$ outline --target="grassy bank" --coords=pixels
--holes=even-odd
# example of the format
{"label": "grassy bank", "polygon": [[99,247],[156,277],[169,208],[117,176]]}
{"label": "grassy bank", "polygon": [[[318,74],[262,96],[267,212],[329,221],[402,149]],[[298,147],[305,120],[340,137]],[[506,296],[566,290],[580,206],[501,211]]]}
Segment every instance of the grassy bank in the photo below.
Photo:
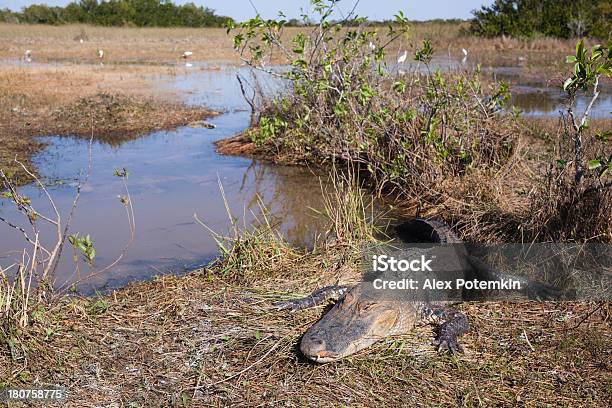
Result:
{"label": "grassy bank", "polygon": [[388,338],[365,351],[337,363],[317,365],[302,358],[297,347],[301,335],[323,313],[323,307],[294,313],[273,311],[272,302],[298,296],[356,273],[356,258],[343,246],[323,246],[311,252],[296,251],[278,240],[245,237],[223,261],[183,277],[163,276],[151,282],[135,283],[103,297],[64,299],[49,308],[40,308],[30,328],[0,354],[0,377],[5,385],[55,384],[69,388],[68,407],[121,406],[141,407],[303,405],[332,406],[412,405],[433,406],[608,406],[611,401],[609,306],[586,303],[469,303],[462,306],[473,329],[462,339],[467,353],[456,358],[436,353],[431,345],[433,333],[430,327],[422,327],[407,335]]}
{"label": "grassy bank", "polygon": [[222,256],[206,267],[183,276],[161,276],[149,282],[137,282],[110,293],[89,298],[61,297],[32,309],[28,326],[19,328],[11,313],[0,328],[0,377],[2,386],[52,385],[66,387],[69,397],[61,406],[76,407],[119,406],[146,407],[251,406],[450,406],[608,406],[610,402],[610,304],[583,302],[464,303],[459,307],[468,317],[472,330],[461,339],[466,353],[455,357],[437,353],[431,343],[435,334],[430,326],[419,327],[408,334],[386,338],[360,353],[334,363],[317,365],[301,356],[298,346],[301,336],[327,309],[323,306],[298,312],[278,311],[273,306],[276,301],[298,298],[328,284],[355,282],[361,274],[360,244],[371,239],[372,227],[367,204],[348,183],[340,182],[328,200],[325,213],[330,222],[328,240],[319,242],[311,251],[292,248],[266,223],[251,231],[236,231],[231,238],[219,237]]}

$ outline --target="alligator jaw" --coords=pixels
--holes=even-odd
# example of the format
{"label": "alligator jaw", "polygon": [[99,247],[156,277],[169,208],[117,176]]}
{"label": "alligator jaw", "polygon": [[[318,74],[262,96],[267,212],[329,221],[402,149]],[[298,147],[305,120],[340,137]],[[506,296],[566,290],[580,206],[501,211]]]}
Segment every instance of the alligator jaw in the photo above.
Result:
{"label": "alligator jaw", "polygon": [[343,353],[335,353],[325,350],[306,350],[307,346],[303,343],[301,349],[303,355],[309,359],[317,363],[327,363],[339,360],[345,357],[354,353],[355,352],[351,350],[347,350]]}
{"label": "alligator jaw", "polygon": [[317,363],[327,363],[338,360],[342,357],[333,356],[329,355],[317,355],[313,356],[307,356],[309,359]]}
{"label": "alligator jaw", "polygon": [[306,333],[302,340],[300,347],[301,351],[304,356],[313,361],[319,363],[325,363],[337,360],[343,356],[326,350],[326,346],[324,341],[318,338],[309,336],[309,333]]}

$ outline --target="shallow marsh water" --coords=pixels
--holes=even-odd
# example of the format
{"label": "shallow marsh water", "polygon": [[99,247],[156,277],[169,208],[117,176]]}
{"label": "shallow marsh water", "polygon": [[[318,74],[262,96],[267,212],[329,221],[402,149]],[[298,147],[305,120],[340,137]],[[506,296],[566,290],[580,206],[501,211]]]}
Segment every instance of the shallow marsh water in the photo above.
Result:
{"label": "shallow marsh water", "polygon": [[[81,286],[82,291],[120,285],[129,280],[144,279],[160,273],[177,273],[204,263],[217,255],[216,243],[208,231],[193,220],[195,212],[210,228],[220,233],[227,233],[230,225],[219,183],[223,186],[225,197],[241,227],[261,218],[260,201],[270,210],[272,220],[292,243],[301,246],[311,244],[322,221],[311,208],[321,209],[321,179],[307,168],[278,166],[246,158],[217,155],[212,142],[240,132],[248,125],[249,115],[235,79],[235,68],[221,71],[198,71],[162,81],[159,86],[169,87],[185,97],[186,103],[203,104],[226,112],[208,119],[217,128],[182,127],[172,131],[156,132],[115,147],[95,142],[92,147],[93,166],[89,182],[83,186],[81,198],[72,227],[72,231],[91,235],[97,252],[94,265],[101,268],[110,263],[120,254],[130,235],[125,210],[117,196],[125,194],[121,180],[113,175],[114,169],[126,167],[129,171],[128,185],[135,213],[136,235],[132,245],[120,263],[107,273],[97,276]],[[52,185],[48,189],[65,216],[75,195],[76,178],[88,165],[88,140],[65,137],[44,137],[48,145],[33,161],[45,181]],[[8,266],[19,254],[18,249],[23,247],[23,238],[18,232],[1,225],[0,264]],[[74,266],[71,255],[72,249],[67,245],[58,272],[57,284],[74,279]],[[52,210],[40,190],[32,185],[22,187],[21,192],[32,199],[34,207],[49,215]],[[19,217],[7,200],[0,200],[0,214],[13,221]],[[89,271],[81,264],[81,276]],[[53,237],[52,232],[45,228],[48,237]]]}
{"label": "shallow marsh water", "polygon": [[[71,231],[91,235],[97,252],[95,267],[104,267],[117,257],[130,237],[124,209],[117,196],[125,194],[121,180],[113,175],[114,169],[126,167],[129,171],[128,183],[135,212],[136,228],[135,240],[120,263],[106,273],[96,276],[79,287],[86,293],[100,289],[119,286],[130,280],[146,279],[158,274],[179,273],[206,263],[218,254],[216,243],[207,230],[193,221],[195,213],[216,232],[227,233],[230,226],[219,184],[223,186],[225,197],[240,225],[249,225],[260,216],[260,200],[270,211],[271,219],[288,240],[299,247],[312,244],[315,235],[324,230],[323,220],[312,210],[322,208],[321,178],[307,168],[278,166],[246,158],[222,156],[215,153],[213,142],[233,135],[245,129],[249,121],[248,105],[244,102],[235,75],[240,69],[229,67],[219,70],[209,70],[196,64],[194,68],[176,76],[161,79],[158,85],[177,94],[189,104],[199,104],[223,111],[221,115],[207,119],[217,128],[182,127],[172,131],[155,132],[138,139],[115,146],[95,142],[92,147],[93,166],[89,181],[84,187]],[[49,145],[33,160],[64,216],[70,207],[75,193],[76,178],[88,167],[88,140],[52,136],[43,138]],[[515,90],[512,102],[528,116],[557,116],[564,102],[560,91],[530,83],[522,85],[514,70],[499,69],[499,75],[514,76]],[[0,225],[0,265],[9,265],[20,256],[24,241],[19,232]],[[67,245],[58,272],[57,286],[75,279],[71,248]],[[30,197],[35,207],[49,215],[52,210],[40,190],[34,184],[21,188],[22,193]],[[607,117],[612,109],[612,95],[605,91],[593,111],[594,117]],[[13,220],[19,216],[6,200],[0,200],[0,215]],[[586,98],[578,100],[578,112],[586,106]],[[89,271],[81,264],[81,276]],[[47,237],[53,236],[49,229],[43,229]]]}
{"label": "shallow marsh water", "polygon": [[[508,106],[514,106],[520,110],[524,116],[533,117],[559,117],[560,111],[565,109],[567,101],[564,93],[556,83],[549,82],[544,78],[535,78],[531,75],[526,76],[526,66],[507,66],[507,60],[501,60],[492,64],[480,66],[483,77],[488,76],[495,80],[502,80],[510,84],[511,98]],[[600,95],[593,105],[590,116],[597,119],[608,118],[612,117],[612,89],[609,81],[600,83]],[[433,58],[430,66],[431,70],[451,71],[455,70],[464,71],[471,71],[476,69],[478,61],[474,61],[471,56],[464,61],[439,56]],[[413,61],[398,65],[390,61],[389,66],[392,72],[398,72],[408,75],[413,72],[427,72],[425,64]],[[582,115],[591,99],[591,94],[580,93],[576,99],[576,114]]]}

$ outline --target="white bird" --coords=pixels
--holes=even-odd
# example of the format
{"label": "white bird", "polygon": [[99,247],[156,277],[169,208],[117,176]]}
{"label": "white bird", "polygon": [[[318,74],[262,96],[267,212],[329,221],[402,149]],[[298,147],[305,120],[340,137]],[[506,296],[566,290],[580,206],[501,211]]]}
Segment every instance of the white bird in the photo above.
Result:
{"label": "white bird", "polygon": [[100,49],[98,49],[98,57],[101,59],[105,58],[104,57],[104,50]]}
{"label": "white bird", "polygon": [[182,58],[186,59],[192,55],[193,55],[193,52],[189,51],[185,51],[182,56]]}
{"label": "white bird", "polygon": [[25,61],[29,63],[32,62],[32,53],[29,49],[25,51]]}
{"label": "white bird", "polygon": [[467,62],[468,52],[469,51],[464,48],[462,48],[462,53],[463,51],[464,57],[462,59],[461,63],[464,64]]}
{"label": "white bird", "polygon": [[82,45],[84,42],[83,38],[80,38],[79,41]]}
{"label": "white bird", "polygon": [[405,52],[397,59],[398,64],[401,64],[405,62],[407,58],[407,51],[403,51]]}
{"label": "white bird", "polygon": [[370,40],[368,47],[369,45],[370,50],[374,51],[376,47]]}
{"label": "white bird", "polygon": [[468,50],[467,50],[464,48],[462,48],[462,51],[465,57],[466,56],[468,55]]}

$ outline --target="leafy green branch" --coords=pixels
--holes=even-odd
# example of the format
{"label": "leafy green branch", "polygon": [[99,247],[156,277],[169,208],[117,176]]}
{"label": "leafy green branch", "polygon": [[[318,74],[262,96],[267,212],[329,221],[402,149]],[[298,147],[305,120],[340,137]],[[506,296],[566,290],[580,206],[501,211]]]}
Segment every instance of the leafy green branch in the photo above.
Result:
{"label": "leafy green branch", "polygon": [[89,234],[81,238],[78,233],[68,236],[68,242],[72,245],[75,252],[73,259],[76,264],[78,260],[76,256],[77,251],[81,253],[86,263],[91,266],[96,255],[96,251],[94,247],[93,243]]}
{"label": "leafy green branch", "polygon": [[[584,175],[585,167],[583,152],[583,136],[589,125],[588,120],[595,102],[600,95],[599,84],[601,76],[612,77],[612,49],[611,45],[603,46],[599,44],[592,47],[589,53],[584,44],[583,39],[577,43],[575,54],[567,57],[566,62],[570,64],[574,64],[571,76],[564,81],[563,88],[568,96],[568,103],[567,112],[569,127],[566,120],[566,134],[570,134],[574,144],[574,162],[575,174],[574,179],[576,186],[580,184]],[[598,177],[612,173],[612,156],[610,157],[598,157],[587,160],[586,166],[588,170],[599,170]],[[592,88],[592,96],[581,118],[576,118],[575,111],[576,97],[580,91],[586,92]],[[595,139],[607,145],[610,138],[610,131],[605,131],[595,135]]]}

